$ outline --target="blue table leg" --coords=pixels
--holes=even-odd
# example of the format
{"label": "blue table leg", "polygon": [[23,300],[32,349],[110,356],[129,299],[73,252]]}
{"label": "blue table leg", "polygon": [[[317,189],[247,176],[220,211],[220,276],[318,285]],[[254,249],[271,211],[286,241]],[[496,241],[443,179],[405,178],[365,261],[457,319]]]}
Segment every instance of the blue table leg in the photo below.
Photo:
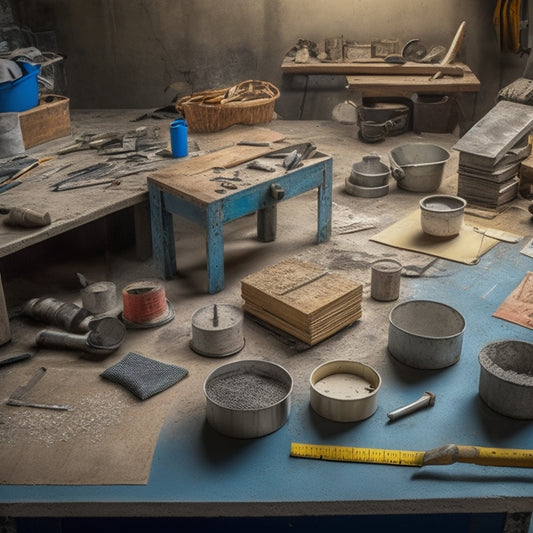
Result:
{"label": "blue table leg", "polygon": [[266,207],[257,211],[257,232],[258,240],[265,243],[272,242],[276,239],[277,229],[277,206],[276,204]]}
{"label": "blue table leg", "polygon": [[332,211],[332,160],[325,161],[325,167],[323,171],[323,177],[321,185],[318,188],[318,221],[317,240],[319,243],[328,241],[331,237]]}
{"label": "blue table leg", "polygon": [[174,276],[177,272],[173,224],[172,214],[164,209],[164,193],[159,189],[149,183],[150,209],[150,213],[152,234],[152,244],[154,261],[159,275],[163,278],[168,279]]}
{"label": "blue table leg", "polygon": [[223,208],[209,205],[206,212],[206,250],[207,262],[208,290],[211,295],[224,289],[224,255],[223,232]]}

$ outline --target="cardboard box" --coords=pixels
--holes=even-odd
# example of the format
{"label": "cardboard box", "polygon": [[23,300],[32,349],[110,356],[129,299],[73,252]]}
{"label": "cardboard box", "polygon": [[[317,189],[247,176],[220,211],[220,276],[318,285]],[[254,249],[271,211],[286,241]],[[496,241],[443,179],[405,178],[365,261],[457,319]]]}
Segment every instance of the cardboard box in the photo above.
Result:
{"label": "cardboard box", "polygon": [[69,98],[63,96],[53,95],[47,95],[39,98],[39,104],[33,108],[23,112],[19,113],[20,123],[24,145],[26,149],[39,145],[52,140],[67,136],[71,134],[71,128],[69,106]]}

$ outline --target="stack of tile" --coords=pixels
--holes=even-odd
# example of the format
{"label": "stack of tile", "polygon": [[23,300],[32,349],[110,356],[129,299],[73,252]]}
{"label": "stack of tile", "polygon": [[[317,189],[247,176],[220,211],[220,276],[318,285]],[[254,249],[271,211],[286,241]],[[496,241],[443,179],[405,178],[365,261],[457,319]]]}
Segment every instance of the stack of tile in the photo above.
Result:
{"label": "stack of tile", "polygon": [[514,199],[517,195],[520,181],[518,177],[521,161],[527,157],[531,150],[528,137],[533,127],[533,106],[503,100],[498,103],[457,142],[454,148],[460,152],[458,174],[458,194],[470,204],[489,209],[497,209]]}
{"label": "stack of tile", "polygon": [[288,259],[244,278],[241,283],[241,294],[244,301],[243,307],[245,311],[280,330],[289,334],[309,345],[313,345],[327,338],[362,317],[362,285],[337,274],[329,272],[317,265],[294,259]]}
{"label": "stack of tile", "polygon": [[488,159],[462,151],[459,157],[458,178],[458,187],[457,194],[471,204],[489,209],[497,209],[511,201],[517,196],[520,180],[518,176],[521,163],[531,153],[531,147],[526,138],[524,142],[508,151],[498,163],[493,163]]}

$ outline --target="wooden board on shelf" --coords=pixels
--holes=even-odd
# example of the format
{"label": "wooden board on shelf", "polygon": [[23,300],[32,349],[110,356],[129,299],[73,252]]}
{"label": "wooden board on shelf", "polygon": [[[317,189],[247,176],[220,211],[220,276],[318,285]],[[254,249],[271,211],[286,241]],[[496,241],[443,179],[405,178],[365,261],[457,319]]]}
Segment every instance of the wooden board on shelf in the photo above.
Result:
{"label": "wooden board on shelf", "polygon": [[465,76],[465,69],[463,64],[446,64],[448,65],[408,62],[401,64],[388,63],[378,58],[371,58],[357,61],[345,62],[326,62],[314,61],[307,63],[296,63],[290,59],[286,59],[282,62],[281,67],[282,72],[288,74],[302,74],[311,75],[330,74],[353,75],[384,75],[388,76],[397,75],[403,76],[410,75],[432,76],[439,72],[446,76],[461,77]]}

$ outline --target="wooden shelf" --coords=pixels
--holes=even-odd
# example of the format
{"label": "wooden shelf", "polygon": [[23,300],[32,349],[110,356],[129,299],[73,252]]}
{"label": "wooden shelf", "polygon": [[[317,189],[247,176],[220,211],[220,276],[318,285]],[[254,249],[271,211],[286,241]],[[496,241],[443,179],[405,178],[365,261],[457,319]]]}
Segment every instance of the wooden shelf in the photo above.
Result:
{"label": "wooden shelf", "polygon": [[[480,91],[480,81],[467,65],[455,63],[449,65],[416,63],[410,62],[400,65],[374,61],[370,62],[346,63],[330,63],[314,62],[302,64],[297,64],[285,57],[281,67],[284,74],[319,75],[346,75],[347,89],[361,92],[363,96],[403,96],[410,97],[413,93],[436,94],[446,94],[467,92],[474,93]],[[437,78],[433,77],[438,73],[442,75]]]}

